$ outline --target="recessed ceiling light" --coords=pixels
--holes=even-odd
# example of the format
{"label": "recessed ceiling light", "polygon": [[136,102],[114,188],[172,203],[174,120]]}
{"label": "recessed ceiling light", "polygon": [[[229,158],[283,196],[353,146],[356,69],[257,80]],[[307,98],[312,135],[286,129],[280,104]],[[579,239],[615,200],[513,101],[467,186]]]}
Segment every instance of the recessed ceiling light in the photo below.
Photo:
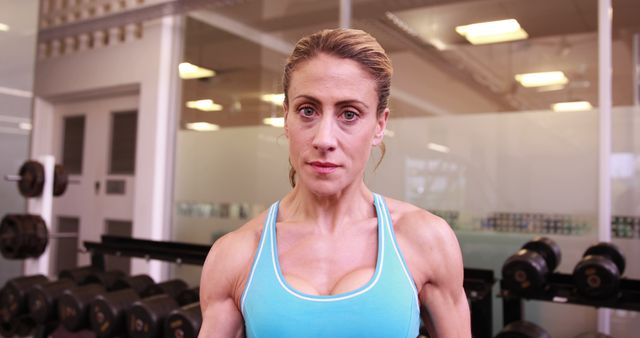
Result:
{"label": "recessed ceiling light", "polygon": [[430,149],[434,151],[445,153],[449,153],[450,149],[449,147],[442,145],[434,143],[430,143],[426,146]]}
{"label": "recessed ceiling light", "polygon": [[10,27],[8,25],[1,23],[0,24],[0,31],[9,31]]}
{"label": "recessed ceiling light", "polygon": [[185,79],[193,79],[211,77],[215,76],[215,71],[205,68],[197,66],[187,62],[179,63],[179,70],[180,78]]}
{"label": "recessed ceiling light", "polygon": [[274,127],[278,127],[280,128],[284,127],[285,122],[284,117],[269,117],[263,119],[263,123],[266,125],[270,125]]}
{"label": "recessed ceiling light", "polygon": [[528,34],[520,25],[516,19],[508,19],[504,20],[494,21],[488,22],[476,23],[468,25],[458,26],[455,29],[457,33],[463,36],[472,44],[476,45],[519,40],[528,38]]}
{"label": "recessed ceiling light", "polygon": [[285,95],[284,93],[280,93],[278,94],[267,94],[261,95],[261,100],[266,102],[270,102],[276,105],[281,105],[284,103]]}
{"label": "recessed ceiling light", "polygon": [[565,102],[555,103],[551,105],[551,109],[556,112],[577,111],[583,111],[592,109],[593,107],[590,102],[586,101],[574,101],[570,102]]}
{"label": "recessed ceiling light", "polygon": [[209,99],[202,99],[204,100],[187,101],[186,103],[186,107],[203,111],[221,111],[223,108],[223,106],[214,102],[213,100]]}
{"label": "recessed ceiling light", "polygon": [[551,71],[547,72],[527,73],[519,74],[515,75],[515,79],[524,87],[530,88],[531,87],[538,87],[554,85],[562,85],[567,84],[569,80],[562,71]]}
{"label": "recessed ceiling light", "polygon": [[32,130],[32,124],[28,122],[22,122],[18,124],[18,128],[24,130]]}
{"label": "recessed ceiling light", "polygon": [[218,125],[206,122],[194,122],[192,123],[186,123],[186,128],[191,130],[198,131],[215,131],[221,129]]}

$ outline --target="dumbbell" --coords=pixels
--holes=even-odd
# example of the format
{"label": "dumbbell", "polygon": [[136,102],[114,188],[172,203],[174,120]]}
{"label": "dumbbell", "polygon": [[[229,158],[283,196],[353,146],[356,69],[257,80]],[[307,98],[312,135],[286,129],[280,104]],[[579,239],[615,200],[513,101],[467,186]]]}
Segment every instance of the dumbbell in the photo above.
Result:
{"label": "dumbbell", "polygon": [[13,318],[19,315],[26,314],[28,310],[27,293],[32,286],[49,282],[48,278],[42,275],[33,275],[14,278],[8,281],[0,293],[0,321],[7,323]]}
{"label": "dumbbell", "polygon": [[181,291],[176,297],[176,301],[180,304],[184,305],[199,302],[199,286],[197,286],[192,288]]}
{"label": "dumbbell", "polygon": [[8,214],[2,220],[0,224],[0,252],[2,256],[8,259],[14,259],[37,258],[44,252],[48,244],[49,239],[49,235],[46,223],[43,218],[38,215],[18,214]]}
{"label": "dumbbell", "polygon": [[502,270],[502,277],[504,286],[506,289],[522,295],[528,295],[543,290],[547,284],[549,276],[559,264],[561,260],[561,251],[559,246],[551,239],[544,237],[538,237],[526,243],[525,243],[519,251],[507,259],[503,265]]}
{"label": "dumbbell", "polygon": [[573,276],[574,282],[579,293],[586,297],[597,299],[608,298],[617,295],[621,276],[625,269],[625,258],[615,245],[611,243],[602,242],[588,248],[584,253],[582,258],[578,263],[574,269]]}
{"label": "dumbbell", "polygon": [[494,338],[550,338],[548,332],[541,327],[533,323],[526,321],[516,321],[506,325]]}
{"label": "dumbbell", "polygon": [[576,338],[613,338],[612,336],[597,332],[584,332],[575,337]]}
{"label": "dumbbell", "polygon": [[63,279],[33,286],[28,292],[28,303],[29,313],[38,324],[44,324],[50,321],[56,320],[58,316],[57,310],[58,300],[61,297],[65,290],[70,289],[76,286],[74,282],[68,279]]}
{"label": "dumbbell", "polygon": [[71,269],[62,270],[59,274],[57,281],[50,282],[36,285],[30,288],[27,294],[29,312],[37,324],[43,324],[58,319],[58,300],[62,295],[66,289],[70,289],[76,287],[85,279],[88,274],[99,271],[99,270],[91,266],[87,266]]}
{"label": "dumbbell", "polygon": [[184,306],[171,312],[165,321],[164,338],[197,338],[202,324],[202,315],[199,301]]}
{"label": "dumbbell", "polygon": [[124,277],[124,273],[117,270],[103,272],[101,271],[90,273],[83,281],[80,287],[65,290],[63,294],[58,301],[58,314],[60,323],[69,331],[76,332],[82,329],[89,327],[89,305],[97,296],[113,289],[114,285],[118,278]]}
{"label": "dumbbell", "polygon": [[127,312],[128,320],[127,318],[128,326],[127,331],[130,338],[142,338],[161,337],[167,316],[174,310],[185,304],[181,304],[175,299],[178,294],[172,295],[165,293],[166,294],[155,295],[145,299],[135,302],[131,308]]}
{"label": "dumbbell", "polygon": [[152,278],[147,275],[139,275],[135,276],[122,278],[117,281],[114,286],[115,291],[97,296],[90,304],[89,315],[92,331],[100,338],[118,336],[125,332],[125,319],[124,310],[130,306],[135,301],[139,299],[139,295],[151,285],[155,284]]}
{"label": "dumbbell", "polygon": [[12,337],[16,335],[22,337],[28,336],[33,330],[36,326],[35,320],[28,315],[20,315],[13,318],[9,321],[0,323],[0,337]]}
{"label": "dumbbell", "polygon": [[166,294],[173,298],[179,297],[183,292],[187,290],[187,284],[183,281],[177,279],[155,284],[149,276],[143,275],[120,279],[116,284],[117,290],[106,294],[100,295],[91,303],[90,310],[90,320],[92,329],[96,336],[102,338],[119,336],[126,333],[126,310],[135,302],[141,299],[160,294]]}
{"label": "dumbbell", "polygon": [[119,280],[127,276],[125,273],[119,270],[111,270],[109,271],[95,271],[88,274],[81,283],[82,285],[93,284],[99,284],[105,287],[106,291],[112,291],[117,289]]}
{"label": "dumbbell", "polygon": [[61,270],[58,275],[58,279],[68,279],[72,281],[77,285],[81,285],[89,275],[102,271],[102,270],[92,266],[86,266],[82,267]]}
{"label": "dumbbell", "polygon": [[[45,180],[45,173],[44,166],[39,162],[30,160],[23,163],[19,170],[18,175],[6,175],[5,180],[18,182],[18,189],[21,195],[27,198],[39,197],[43,192]],[[55,165],[54,172],[53,195],[56,196],[61,196],[66,190],[69,181],[68,176],[62,165]]]}

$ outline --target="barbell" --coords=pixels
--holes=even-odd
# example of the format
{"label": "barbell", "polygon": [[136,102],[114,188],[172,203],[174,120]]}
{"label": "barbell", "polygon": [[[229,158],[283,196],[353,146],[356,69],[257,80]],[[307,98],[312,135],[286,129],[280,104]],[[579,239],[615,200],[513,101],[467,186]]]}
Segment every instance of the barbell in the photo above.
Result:
{"label": "barbell", "polygon": [[[37,197],[41,196],[44,188],[45,178],[45,170],[43,165],[40,162],[29,160],[22,164],[17,175],[5,175],[5,180],[17,182],[18,189],[21,195],[27,198]],[[65,192],[69,183],[75,183],[75,181],[70,181],[67,173],[63,166],[57,163],[54,167],[53,195],[57,197],[63,195]]]}

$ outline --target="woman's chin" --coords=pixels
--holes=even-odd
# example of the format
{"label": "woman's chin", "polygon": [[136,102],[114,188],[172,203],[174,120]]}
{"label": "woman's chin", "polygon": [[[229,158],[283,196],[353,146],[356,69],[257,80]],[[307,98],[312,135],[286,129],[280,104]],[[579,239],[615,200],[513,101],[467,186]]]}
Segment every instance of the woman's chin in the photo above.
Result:
{"label": "woman's chin", "polygon": [[310,180],[305,180],[305,182],[301,182],[304,186],[306,190],[319,197],[325,197],[334,196],[342,192],[345,188],[344,184],[340,184],[340,182],[336,180],[323,180],[314,179]]}

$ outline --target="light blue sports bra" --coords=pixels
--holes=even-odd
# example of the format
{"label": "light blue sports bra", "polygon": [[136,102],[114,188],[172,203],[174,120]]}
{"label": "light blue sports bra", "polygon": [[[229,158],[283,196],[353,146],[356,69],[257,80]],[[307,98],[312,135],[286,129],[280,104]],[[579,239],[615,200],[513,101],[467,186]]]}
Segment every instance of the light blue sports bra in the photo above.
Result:
{"label": "light blue sports bra", "polygon": [[352,291],[335,295],[313,295],[300,292],[289,285],[283,276],[279,266],[276,238],[276,222],[278,210],[278,202],[274,203],[269,211],[246,286],[241,299],[241,310],[244,317],[247,338],[330,337],[334,338],[345,337],[408,337],[413,338],[417,337],[420,323],[417,290],[398,247],[393,230],[388,209],[382,197],[374,193],[374,201],[378,222],[378,250],[376,267],[373,277],[364,285]]}

